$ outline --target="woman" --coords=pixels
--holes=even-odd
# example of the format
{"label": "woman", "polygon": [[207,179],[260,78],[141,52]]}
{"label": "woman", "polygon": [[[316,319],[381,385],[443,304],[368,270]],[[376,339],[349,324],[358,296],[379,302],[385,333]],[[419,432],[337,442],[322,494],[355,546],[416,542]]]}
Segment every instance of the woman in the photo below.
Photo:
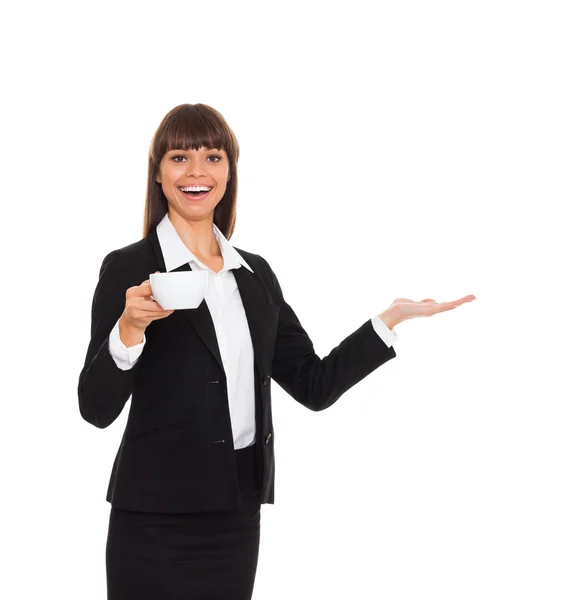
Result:
{"label": "woman", "polygon": [[[272,378],[297,401],[314,411],[330,407],[343,393],[394,356],[392,327],[404,320],[453,309],[475,296],[445,303],[397,298],[388,309],[365,322],[322,359],[315,354],[311,340],[284,297],[276,275],[262,256],[229,245],[236,217],[238,141],[220,113],[205,104],[183,104],[167,113],[153,138],[150,150],[143,239],[108,254],[103,261],[93,299],[91,338],[77,388],[82,417],[101,429],[113,423],[132,394],[127,424],[112,469],[107,495],[111,506],[106,552],[108,598],[112,600],[251,599],[256,571],[260,536],[260,504],[274,502],[275,461],[270,384]],[[195,310],[164,310],[151,296],[149,273],[179,271],[208,271],[209,282],[204,300]]]}

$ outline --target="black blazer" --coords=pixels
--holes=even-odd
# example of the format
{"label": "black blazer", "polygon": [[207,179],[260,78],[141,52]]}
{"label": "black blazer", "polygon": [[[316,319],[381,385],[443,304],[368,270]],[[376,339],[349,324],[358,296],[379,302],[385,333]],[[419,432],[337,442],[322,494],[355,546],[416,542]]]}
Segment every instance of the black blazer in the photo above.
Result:
{"label": "black blazer", "polygon": [[[156,271],[167,272],[157,236],[154,229],[146,238],[110,253],[104,258],[92,303],[91,337],[78,385],[79,410],[84,419],[99,428],[106,428],[119,416],[127,400],[132,396],[126,427],[112,468],[106,499],[115,507],[132,510],[173,513],[229,510],[241,508],[227,394],[226,379],[211,315],[204,300],[197,309],[178,310],[165,318],[152,322],[146,330],[146,343],[142,355],[130,370],[124,371],[117,367],[108,349],[110,332],[124,310],[126,289],[140,284]],[[381,365],[396,356],[394,349],[383,342],[368,319],[322,359],[314,352],[313,343],[284,297],[276,276],[265,259],[259,255],[236,248],[252,268],[254,273],[243,267],[233,270],[248,322],[254,351],[254,364],[256,415],[256,450],[260,466],[261,503],[274,503],[275,439],[271,408],[271,378],[298,402],[315,412],[329,407],[345,392]],[[191,270],[188,264],[175,270]]]}

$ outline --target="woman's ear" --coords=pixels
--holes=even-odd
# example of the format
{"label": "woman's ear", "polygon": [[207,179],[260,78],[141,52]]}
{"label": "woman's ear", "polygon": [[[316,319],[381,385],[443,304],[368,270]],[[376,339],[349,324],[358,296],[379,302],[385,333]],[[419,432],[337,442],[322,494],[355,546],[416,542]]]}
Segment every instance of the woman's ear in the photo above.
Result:
{"label": "woman's ear", "polygon": [[157,181],[155,182],[161,183],[160,177],[158,174],[155,179]]}

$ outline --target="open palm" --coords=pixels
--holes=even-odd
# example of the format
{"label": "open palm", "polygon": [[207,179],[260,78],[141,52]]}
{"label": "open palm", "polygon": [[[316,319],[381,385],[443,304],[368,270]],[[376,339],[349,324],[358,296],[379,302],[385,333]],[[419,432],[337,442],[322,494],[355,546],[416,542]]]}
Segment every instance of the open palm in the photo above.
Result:
{"label": "open palm", "polygon": [[389,309],[397,318],[400,322],[411,318],[432,316],[434,314],[454,309],[462,304],[473,301],[477,298],[471,294],[457,300],[446,302],[437,302],[432,299],[424,299],[418,302],[407,298],[396,298],[393,302]]}

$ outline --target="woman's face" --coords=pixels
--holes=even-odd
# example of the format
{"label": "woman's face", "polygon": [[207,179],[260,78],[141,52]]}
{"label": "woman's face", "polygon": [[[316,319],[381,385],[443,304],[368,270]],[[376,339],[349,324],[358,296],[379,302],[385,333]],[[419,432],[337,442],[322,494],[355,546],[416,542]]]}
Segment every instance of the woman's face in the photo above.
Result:
{"label": "woman's face", "polygon": [[[163,191],[168,201],[169,210],[173,210],[185,218],[196,216],[213,216],[213,211],[224,195],[230,174],[230,168],[228,156],[224,150],[210,149],[201,146],[198,150],[171,150],[165,153],[159,166],[159,173],[156,178],[157,182],[161,183]],[[187,188],[198,188],[192,192]],[[210,191],[200,190],[208,187]]]}

